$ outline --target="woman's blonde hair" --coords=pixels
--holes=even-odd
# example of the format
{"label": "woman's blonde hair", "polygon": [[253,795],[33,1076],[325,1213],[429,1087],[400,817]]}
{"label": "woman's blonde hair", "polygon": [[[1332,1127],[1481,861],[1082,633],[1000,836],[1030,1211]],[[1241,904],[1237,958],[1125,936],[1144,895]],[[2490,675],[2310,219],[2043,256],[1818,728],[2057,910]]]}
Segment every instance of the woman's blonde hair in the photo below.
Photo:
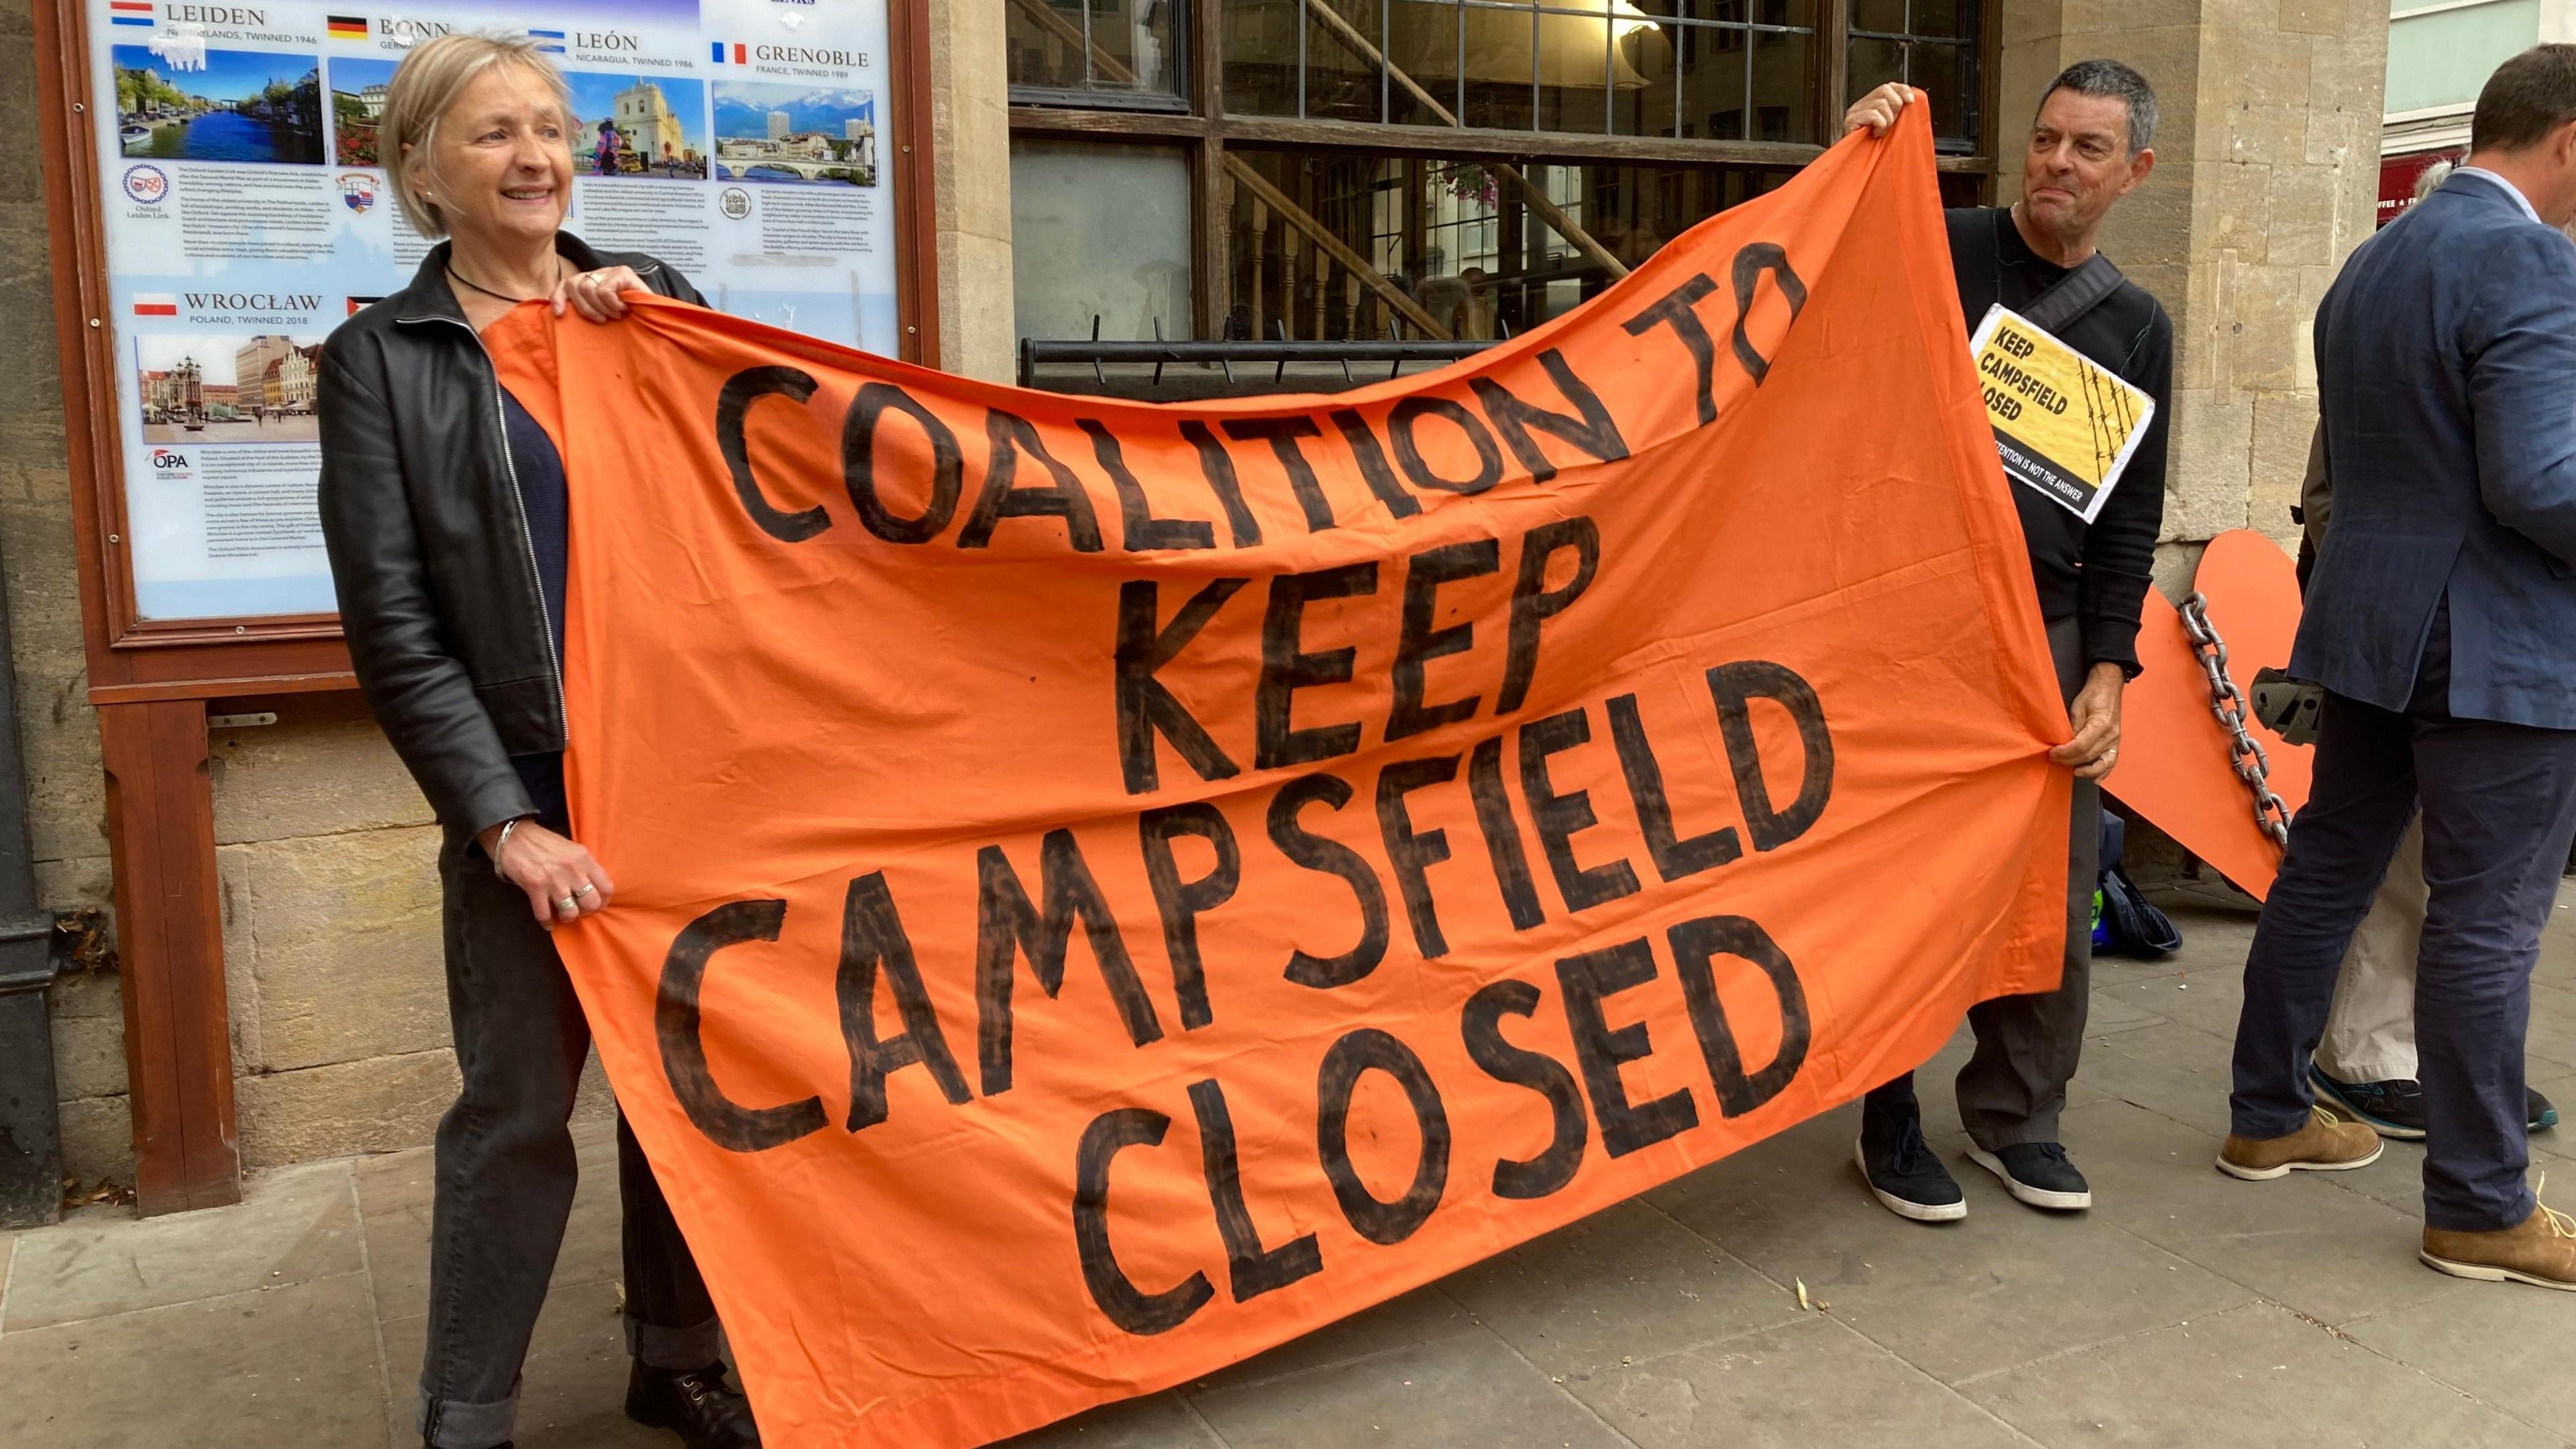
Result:
{"label": "woman's blonde hair", "polygon": [[440,121],[474,79],[495,66],[516,64],[536,76],[555,99],[569,127],[573,105],[566,81],[529,37],[460,33],[439,36],[415,47],[399,65],[389,85],[378,127],[378,153],[398,205],[412,226],[425,237],[444,237],[449,230],[442,213],[420,190],[419,179],[435,176],[434,146]]}

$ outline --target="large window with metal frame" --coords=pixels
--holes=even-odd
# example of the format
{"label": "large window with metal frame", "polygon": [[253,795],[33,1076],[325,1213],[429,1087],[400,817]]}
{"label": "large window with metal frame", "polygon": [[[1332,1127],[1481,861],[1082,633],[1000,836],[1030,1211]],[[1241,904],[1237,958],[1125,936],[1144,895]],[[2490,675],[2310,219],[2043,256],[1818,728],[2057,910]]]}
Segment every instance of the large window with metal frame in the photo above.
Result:
{"label": "large window with metal frame", "polygon": [[1988,127],[1989,30],[1981,0],[1001,0],[1008,11],[1019,331],[1033,337],[1487,338],[1540,323],[1591,296],[1688,226],[1777,185],[1832,140],[1847,99],[1886,79],[1906,80],[1931,92],[1948,200],[1980,200],[1995,169]]}

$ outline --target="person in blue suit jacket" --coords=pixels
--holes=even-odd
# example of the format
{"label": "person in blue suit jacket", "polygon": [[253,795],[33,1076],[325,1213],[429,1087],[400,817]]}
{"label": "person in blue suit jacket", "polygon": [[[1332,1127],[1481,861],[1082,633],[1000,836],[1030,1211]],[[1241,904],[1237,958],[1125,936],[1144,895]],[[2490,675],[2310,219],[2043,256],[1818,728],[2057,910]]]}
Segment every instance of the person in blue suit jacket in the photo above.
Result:
{"label": "person in blue suit jacket", "polygon": [[2576,1220],[2541,1206],[2527,1184],[2524,1053],[2532,968],[2576,825],[2576,245],[2557,229],[2576,217],[2576,45],[2549,44],[2505,62],[2477,100],[2469,160],[2418,206],[2357,249],[2326,296],[2314,328],[2327,468],[2334,481],[2334,517],[2309,588],[2289,672],[2325,686],[2310,801],[2298,816],[2248,957],[2223,1170],[2244,1179],[2363,1167],[2380,1155],[2375,1133],[2314,1104],[2306,1068],[2323,1028],[2342,957],[2420,797],[2429,901],[2418,957],[2417,1026],[2426,1133],[2424,1262],[2457,1276],[2576,1289]]}

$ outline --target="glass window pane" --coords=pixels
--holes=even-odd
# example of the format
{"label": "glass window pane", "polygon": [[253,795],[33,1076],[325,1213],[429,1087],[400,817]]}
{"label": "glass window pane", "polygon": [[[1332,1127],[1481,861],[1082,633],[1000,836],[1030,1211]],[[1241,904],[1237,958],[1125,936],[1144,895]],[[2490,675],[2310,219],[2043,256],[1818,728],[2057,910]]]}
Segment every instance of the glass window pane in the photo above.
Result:
{"label": "glass window pane", "polygon": [[1180,67],[1174,46],[1179,0],[1090,0],[1091,90],[1178,96]]}
{"label": "glass window pane", "polygon": [[1378,61],[1382,21],[1380,0],[1310,0],[1307,48],[1307,115],[1311,117],[1372,121],[1381,119],[1382,69]]}
{"label": "glass window pane", "polygon": [[1014,140],[1011,165],[1015,323],[1020,336],[1048,339],[1087,339],[1096,316],[1104,339],[1134,340],[1154,338],[1157,321],[1165,338],[1192,337],[1190,177],[1186,155],[1181,149],[1033,140]]}
{"label": "glass window pane", "polygon": [[1612,99],[1612,129],[1616,134],[1669,137],[1676,135],[1678,60],[1685,28],[1680,25],[1635,23],[1623,31],[1618,38],[1618,63],[1624,74],[1634,77],[1634,83],[1614,89]]}
{"label": "glass window pane", "polygon": [[1225,0],[1221,13],[1224,36],[1222,91],[1226,111],[1249,115],[1295,116],[1298,103],[1298,26],[1301,14],[1296,0]]}
{"label": "glass window pane", "polygon": [[1748,32],[1740,29],[1694,28],[1683,37],[1681,64],[1681,100],[1682,134],[1686,137],[1721,140],[1745,140],[1749,134],[1746,98]]}
{"label": "glass window pane", "polygon": [[[1392,321],[1408,336],[1420,335],[1417,311],[1459,336],[1481,339],[1526,330],[1597,294],[1610,280],[1609,270],[1545,218],[1551,208],[1591,243],[1631,268],[1705,216],[1774,188],[1791,173],[1734,171],[1707,167],[1594,165],[1526,162],[1513,167],[1451,158],[1400,158],[1337,152],[1268,152],[1239,147],[1232,150],[1371,265],[1371,276],[1356,276],[1316,248],[1300,226],[1237,187],[1231,207],[1231,266],[1226,300],[1236,335],[1330,340],[1385,336]],[[1548,198],[1549,209],[1530,205],[1532,192]]]}
{"label": "glass window pane", "polygon": [[1081,38],[1082,0],[1007,0],[1005,7],[1005,35],[1007,76],[1011,86],[1073,90],[1083,86],[1084,54]]}
{"label": "glass window pane", "polygon": [[1752,128],[1749,138],[1763,141],[1816,142],[1818,97],[1814,63],[1815,39],[1811,35],[1781,32],[1756,32],[1754,40]]}
{"label": "glass window pane", "polygon": [[[1548,9],[1537,12],[1535,64],[1535,129],[1598,134],[1607,129],[1610,96],[1617,90],[1644,88],[1649,82],[1626,63],[1624,49],[1615,42],[1626,28],[1653,29],[1649,22],[1608,13]],[[1514,58],[1530,52],[1530,37],[1524,31]]]}
{"label": "glass window pane", "polygon": [[1906,0],[1851,0],[1849,25],[1852,30],[1891,33],[1906,32]]}
{"label": "glass window pane", "polygon": [[[1534,103],[1533,84],[1545,60],[1545,52],[1537,48],[1537,27],[1543,24],[1535,6],[1526,3],[1505,8],[1472,7],[1463,9],[1465,123],[1470,126],[1524,131],[1533,125]],[[1595,74],[1593,88],[1597,92],[1604,22],[1596,15],[1590,18],[1596,33],[1590,51]]]}
{"label": "glass window pane", "polygon": [[1874,39],[1855,38],[1849,42],[1846,72],[1846,95],[1856,99],[1881,84],[1903,79],[1903,63],[1902,46],[1898,42]]}
{"label": "glass window pane", "polygon": [[1935,136],[1945,141],[1974,140],[1968,122],[1974,108],[1974,58],[1972,46],[1912,44],[1909,66],[1910,83],[1929,93]]}
{"label": "glass window pane", "polygon": [[1814,29],[1817,24],[1814,0],[1758,0],[1753,9],[1753,21],[1762,25]]}
{"label": "glass window pane", "polygon": [[1910,34],[1938,37],[1971,37],[1976,11],[1975,5],[1964,0],[1911,0],[1908,22]]}
{"label": "glass window pane", "polygon": [[1402,124],[1442,126],[1457,125],[1458,89],[1462,9],[1452,0],[1389,0],[1390,35],[1386,51],[1391,67],[1387,119]]}

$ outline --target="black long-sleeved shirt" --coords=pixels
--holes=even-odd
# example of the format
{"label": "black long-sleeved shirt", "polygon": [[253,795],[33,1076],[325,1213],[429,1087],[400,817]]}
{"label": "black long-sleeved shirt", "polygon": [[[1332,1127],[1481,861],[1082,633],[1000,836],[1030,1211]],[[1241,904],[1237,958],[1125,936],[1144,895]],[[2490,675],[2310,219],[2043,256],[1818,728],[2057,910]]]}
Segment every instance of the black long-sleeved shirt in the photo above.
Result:
{"label": "black long-sleeved shirt", "polygon": [[[2009,484],[2021,521],[2044,619],[2079,622],[2086,664],[2115,662],[2133,677],[2138,671],[2135,641],[2163,515],[2173,347],[2171,322],[2157,300],[2132,281],[2084,314],[2059,339],[2152,397],[2156,407],[2146,434],[2092,525],[2030,488]],[[2004,208],[1967,208],[1945,212],[1955,276],[1966,323],[1972,334],[1991,305],[2024,310],[2068,272],[2033,252]]]}

